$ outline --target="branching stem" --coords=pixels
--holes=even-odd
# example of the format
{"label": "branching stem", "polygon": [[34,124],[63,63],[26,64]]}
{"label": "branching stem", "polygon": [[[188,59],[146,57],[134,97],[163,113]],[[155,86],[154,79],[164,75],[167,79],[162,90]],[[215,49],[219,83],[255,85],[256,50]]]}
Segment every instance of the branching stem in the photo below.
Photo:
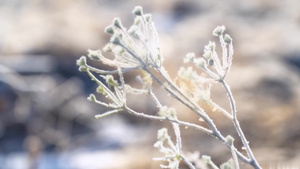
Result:
{"label": "branching stem", "polygon": [[[168,121],[172,124],[176,139],[176,146],[172,141],[168,135],[168,141],[171,148],[169,153],[166,148],[162,150],[167,153],[165,159],[170,162],[170,166],[162,166],[165,167],[178,168],[181,159],[187,164],[190,169],[197,169],[182,154],[181,138],[179,125],[194,128],[210,135],[216,138],[226,145],[230,150],[234,159],[235,168],[239,169],[238,157],[242,161],[251,165],[256,169],[261,169],[253,154],[237,119],[235,102],[229,87],[224,79],[231,66],[233,53],[232,38],[228,35],[222,35],[226,27],[220,26],[213,31],[213,35],[219,36],[222,49],[222,62],[219,58],[215,49],[215,43],[210,42],[205,48],[202,60],[193,56],[188,57],[188,59],[214,79],[221,83],[227,94],[231,109],[230,113],[211,100],[205,98],[209,105],[223,113],[224,116],[231,120],[247,152],[247,157],[240,152],[234,145],[229,137],[224,137],[208,114],[198,104],[195,97],[190,98],[184,90],[171,79],[168,73],[162,65],[162,61],[157,33],[149,16],[144,16],[141,7],[136,7],[133,13],[137,16],[136,25],[141,20],[140,26],[132,26],[129,32],[121,24],[120,19],[115,19],[112,26],[107,29],[108,33],[113,34],[111,40],[111,44],[108,48],[115,54],[115,59],[109,59],[103,56],[100,51],[89,51],[89,58],[100,61],[104,64],[116,68],[116,70],[103,70],[87,65],[85,56],[82,56],[77,62],[80,71],[85,71],[99,86],[96,91],[106,96],[113,104],[98,101],[94,95],[90,95],[89,100],[104,106],[116,109],[96,116],[100,118],[120,111],[125,110],[130,114],[140,117],[155,120]],[[126,93],[139,94],[149,94],[159,109],[165,109],[161,102],[152,91],[152,86],[144,84],[142,89],[136,89],[125,83],[123,73],[136,69],[143,70],[148,73],[146,77],[151,76],[151,84],[153,79],[170,95],[196,114],[203,119],[208,126],[207,128],[197,124],[178,120],[176,113],[171,113],[172,115],[161,116],[145,114],[134,110],[130,108],[126,105]],[[115,73],[119,74],[119,82],[111,83],[114,79],[109,78]],[[96,73],[107,75],[107,76],[100,75],[106,80],[106,84],[100,80],[94,75]],[[219,168],[212,163],[211,162],[211,168]],[[158,146],[164,147],[159,141]],[[175,157],[175,163],[171,160]]]}

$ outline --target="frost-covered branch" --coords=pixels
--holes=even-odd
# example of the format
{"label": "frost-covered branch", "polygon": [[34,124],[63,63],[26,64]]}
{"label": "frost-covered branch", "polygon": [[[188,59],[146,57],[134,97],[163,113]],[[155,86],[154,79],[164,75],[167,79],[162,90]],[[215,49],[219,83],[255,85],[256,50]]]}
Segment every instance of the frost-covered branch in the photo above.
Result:
{"label": "frost-covered branch", "polygon": [[[125,111],[132,115],[153,120],[157,120],[170,122],[175,136],[175,142],[173,142],[166,129],[162,129],[158,131],[158,140],[155,145],[164,155],[164,157],[155,159],[158,160],[167,161],[168,165],[161,165],[162,168],[178,169],[181,159],[191,169],[197,168],[184,153],[180,128],[182,126],[194,128],[215,137],[228,147],[232,155],[232,159],[221,165],[220,169],[231,168],[239,169],[239,164],[238,159],[249,164],[256,169],[261,168],[255,158],[240,126],[237,117],[236,107],[233,96],[228,84],[224,80],[230,69],[232,64],[233,54],[233,49],[232,38],[227,34],[224,35],[225,30],[225,26],[218,26],[212,33],[219,38],[222,51],[221,58],[216,51],[216,42],[210,42],[204,48],[204,54],[198,58],[194,53],[188,53],[184,59],[185,63],[193,63],[194,67],[182,68],[178,71],[178,75],[175,79],[170,77],[167,70],[163,66],[164,60],[160,51],[158,36],[150,14],[144,14],[141,7],[137,7],[132,11],[135,16],[134,24],[128,29],[123,26],[119,18],[115,18],[112,23],[104,31],[112,36],[109,43],[102,50],[88,50],[88,57],[82,56],[77,62],[80,71],[85,72],[98,84],[97,93],[106,97],[107,101],[99,101],[93,93],[87,99],[91,101],[111,109],[94,117],[100,118]],[[198,103],[203,101],[216,110],[222,112],[225,117],[231,120],[246,149],[248,156],[243,155],[233,144],[233,138],[229,136],[224,137],[211,118]],[[198,124],[180,120],[175,109],[162,104],[153,89],[153,83],[160,85],[169,95],[177,100],[197,115],[204,121],[207,127]],[[145,95],[152,99],[158,109],[157,114],[153,115],[135,111],[127,105],[127,94],[140,95]],[[213,84],[220,83],[224,88],[229,100],[231,111],[228,111],[221,107],[210,98],[210,91]],[[127,82],[123,74],[133,70],[137,70],[141,73],[135,78],[140,82],[141,87],[134,87]],[[87,62],[87,57],[93,60],[98,61],[113,68],[115,70],[103,70],[90,66]],[[220,168],[214,164],[209,156],[203,156],[197,160],[213,169]],[[102,52],[113,52],[114,58],[110,58],[103,55]],[[205,76],[200,72],[206,72]]]}

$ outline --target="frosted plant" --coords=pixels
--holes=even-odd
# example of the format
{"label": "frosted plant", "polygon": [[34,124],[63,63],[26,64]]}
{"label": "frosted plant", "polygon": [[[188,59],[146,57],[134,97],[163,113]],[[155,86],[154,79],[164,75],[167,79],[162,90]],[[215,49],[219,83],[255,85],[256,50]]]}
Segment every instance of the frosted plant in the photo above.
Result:
{"label": "frosted plant", "polygon": [[[218,37],[220,41],[222,52],[222,56],[217,55],[215,42],[210,42],[206,45],[202,56],[197,56],[193,53],[188,53],[184,59],[184,63],[192,63],[194,67],[180,68],[178,75],[173,81],[163,65],[163,58],[160,51],[158,37],[154,24],[149,14],[144,14],[141,7],[137,7],[132,11],[135,15],[134,24],[127,30],[121,23],[119,18],[114,19],[112,24],[105,29],[106,33],[111,34],[110,42],[102,50],[106,52],[112,52],[115,58],[111,58],[103,56],[101,50],[88,50],[88,58],[98,61],[115,69],[113,70],[102,70],[89,65],[85,56],[80,57],[77,62],[80,71],[85,72],[99,85],[96,92],[103,95],[107,98],[108,102],[104,102],[97,99],[95,95],[91,94],[87,99],[91,101],[111,109],[110,111],[94,116],[100,118],[123,111],[136,116],[154,120],[167,121],[171,123],[175,134],[175,144],[165,128],[158,131],[158,141],[153,145],[165,155],[161,158],[154,158],[154,160],[160,160],[165,161],[168,165],[161,165],[162,168],[178,169],[182,160],[190,169],[203,168],[211,168],[215,169],[220,168],[212,162],[209,156],[195,157],[191,158],[182,151],[180,129],[179,125],[197,129],[214,137],[227,146],[232,155],[231,159],[220,166],[221,169],[239,169],[239,160],[250,165],[256,169],[261,168],[256,160],[241,128],[237,119],[237,115],[235,103],[229,86],[225,81],[226,76],[230,70],[232,64],[233,54],[233,39],[227,34],[225,34],[225,26],[219,26],[213,30],[213,35]],[[231,120],[240,138],[248,155],[244,155],[234,146],[234,137],[222,135],[204,109],[199,106],[199,101],[204,101],[209,104],[212,108],[222,112],[225,117]],[[171,96],[198,115],[200,119],[206,123],[208,127],[204,127],[203,125],[179,120],[175,109],[162,104],[153,91],[153,83],[157,83]],[[152,98],[159,110],[156,115],[151,115],[136,111],[129,107],[127,103],[127,94],[142,95],[146,95]],[[216,104],[210,97],[210,90],[213,83],[220,83],[224,88],[228,97],[231,109],[229,112]],[[133,70],[137,70],[141,73],[136,77],[142,85],[139,89],[125,82],[123,73]]]}

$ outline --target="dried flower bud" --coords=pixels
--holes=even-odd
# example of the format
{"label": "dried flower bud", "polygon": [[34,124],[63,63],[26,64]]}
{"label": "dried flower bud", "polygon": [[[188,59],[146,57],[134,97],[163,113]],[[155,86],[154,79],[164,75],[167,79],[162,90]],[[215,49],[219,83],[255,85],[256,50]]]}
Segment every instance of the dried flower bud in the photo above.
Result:
{"label": "dried flower bud", "polygon": [[120,45],[121,44],[120,39],[120,37],[118,36],[112,36],[110,40],[111,43],[115,45]]}
{"label": "dried flower bud", "polygon": [[226,28],[224,27],[226,26],[217,26],[213,31],[213,35],[215,36],[219,36],[223,34]]}
{"label": "dried flower bud", "polygon": [[102,50],[105,52],[110,52],[111,50],[111,46],[110,45],[112,44],[109,43],[105,45]]}
{"label": "dried flower bud", "polygon": [[208,65],[211,66],[215,65],[214,64],[214,60],[213,59],[209,59],[208,61]]}
{"label": "dried flower bud", "polygon": [[212,51],[205,51],[205,52],[202,56],[207,59],[211,59],[212,57]]}
{"label": "dried flower bud", "polygon": [[151,14],[147,14],[145,15],[144,15],[146,22],[150,22],[152,18],[152,15]]}
{"label": "dried flower bud", "polygon": [[195,58],[195,53],[188,53],[185,58],[184,61],[184,63],[193,62],[193,61]]}
{"label": "dried flower bud", "polygon": [[115,18],[113,21],[113,25],[117,27],[118,28],[122,29],[122,26],[120,18]]}
{"label": "dried flower bud", "polygon": [[216,46],[215,42],[211,42],[211,40],[208,45],[204,47],[211,51],[215,51]]}
{"label": "dried flower bud", "polygon": [[206,67],[207,65],[207,63],[205,59],[203,58],[198,58],[194,59],[194,62],[197,67],[202,68]]}
{"label": "dried flower bud", "polygon": [[100,60],[101,52],[100,50],[90,50],[89,48],[88,53],[88,57],[93,60],[98,60],[96,61]]}
{"label": "dried flower bud", "polygon": [[93,102],[97,101],[96,100],[96,98],[94,94],[90,94],[90,96],[86,99]]}
{"label": "dried flower bud", "polygon": [[105,95],[106,93],[106,92],[103,86],[101,85],[97,87],[97,92],[102,94]]}
{"label": "dried flower bud", "polygon": [[138,16],[144,15],[143,14],[143,10],[141,6],[136,6],[133,11],[132,13]]}
{"label": "dried flower bud", "polygon": [[225,34],[224,39],[224,40],[227,44],[231,44],[232,42],[232,38],[227,34]]}
{"label": "dried flower bud", "polygon": [[112,86],[118,86],[118,82],[116,81],[112,75],[106,75],[105,77],[106,83]]}
{"label": "dried flower bud", "polygon": [[80,66],[79,69],[80,72],[86,72],[87,71],[87,67],[85,66]]}
{"label": "dried flower bud", "polygon": [[81,56],[76,62],[77,65],[81,67],[82,66],[84,66],[85,67],[87,62],[86,59],[86,57],[85,56]]}
{"label": "dried flower bud", "polygon": [[176,119],[176,112],[174,108],[170,108],[166,106],[163,106],[158,113],[160,116],[174,119],[175,117]]}
{"label": "dried flower bud", "polygon": [[152,145],[156,148],[160,148],[159,149],[163,147],[163,141],[157,141],[157,143],[156,141],[154,145]]}
{"label": "dried flower bud", "polygon": [[230,159],[226,162],[220,165],[220,169],[235,169],[236,168],[234,162],[232,158]]}
{"label": "dried flower bud", "polygon": [[227,144],[231,146],[232,144],[233,146],[234,138],[232,136],[228,135],[228,137],[227,135],[225,139]]}
{"label": "dried flower bud", "polygon": [[209,163],[211,161],[211,157],[207,155],[203,155],[200,157],[204,160],[205,160],[206,163]]}
{"label": "dried flower bud", "polygon": [[112,34],[114,34],[114,31],[112,25],[110,25],[105,28],[105,33]]}

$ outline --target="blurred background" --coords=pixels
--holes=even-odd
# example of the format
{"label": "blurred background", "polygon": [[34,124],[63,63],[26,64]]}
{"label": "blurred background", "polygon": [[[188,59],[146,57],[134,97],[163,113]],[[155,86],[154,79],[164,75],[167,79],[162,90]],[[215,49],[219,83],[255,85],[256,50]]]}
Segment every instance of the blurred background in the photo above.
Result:
{"label": "blurred background", "polygon": [[[201,0],[155,0],[149,1],[133,0],[0,0],[0,169],[158,169],[160,164],[151,158],[163,156],[153,146],[156,139],[156,131],[162,127],[171,127],[167,124],[137,118],[123,113],[98,120],[94,119],[94,115],[107,111],[102,107],[87,101],[86,97],[95,90],[96,86],[85,73],[80,73],[74,62],[82,55],[86,55],[86,49],[100,49],[109,41],[109,36],[102,31],[109,25],[114,17],[120,17],[125,27],[129,27],[133,22],[134,17],[131,12],[136,5],[143,6],[145,13],[151,13],[159,35],[162,52],[166,59],[164,65],[170,70],[170,74],[174,77],[186,53],[193,52],[200,56],[209,40],[218,41],[211,33],[217,25],[225,25],[233,40],[235,52],[232,70],[227,78],[236,100],[239,120],[257,159],[265,168],[300,168],[300,24],[300,0],[294,0],[225,0],[221,1]],[[191,129],[183,129],[183,151],[188,152],[198,151],[202,154],[210,155],[217,164],[227,161],[231,154],[224,145],[207,135]],[[222,132],[236,136],[230,121],[226,121],[220,112],[208,112]],[[228,101],[223,90],[216,84],[212,97],[218,103],[229,110]],[[155,113],[153,105],[140,98],[134,108],[145,113]],[[181,112],[179,116],[183,119],[197,122],[194,117],[187,113]],[[176,103],[166,97],[164,102],[171,106]],[[241,147],[241,142],[236,139],[236,145]],[[249,168],[246,164],[241,168]]]}

